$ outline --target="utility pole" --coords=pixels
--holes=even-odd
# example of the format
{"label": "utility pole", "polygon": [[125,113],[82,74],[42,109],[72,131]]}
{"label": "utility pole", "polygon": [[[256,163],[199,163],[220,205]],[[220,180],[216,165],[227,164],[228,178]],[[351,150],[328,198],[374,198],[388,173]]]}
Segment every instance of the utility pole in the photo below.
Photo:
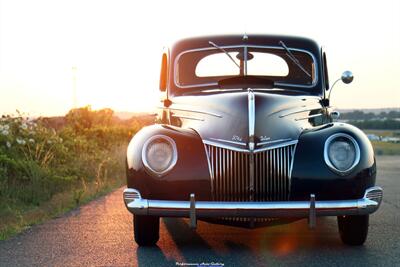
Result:
{"label": "utility pole", "polygon": [[78,67],[74,66],[72,68],[72,79],[73,99],[73,108],[76,109],[77,107],[77,76],[76,78],[77,72],[77,68]]}

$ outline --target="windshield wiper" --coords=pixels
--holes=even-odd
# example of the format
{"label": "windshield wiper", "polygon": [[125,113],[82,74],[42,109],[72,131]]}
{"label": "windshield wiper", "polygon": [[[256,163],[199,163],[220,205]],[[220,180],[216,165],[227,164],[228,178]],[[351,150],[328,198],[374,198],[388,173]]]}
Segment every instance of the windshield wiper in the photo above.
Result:
{"label": "windshield wiper", "polygon": [[227,51],[221,47],[215,44],[215,43],[211,41],[207,42],[214,47],[218,49],[227,55],[234,64],[240,69],[240,66]]}
{"label": "windshield wiper", "polygon": [[293,54],[290,50],[285,44],[283,41],[279,41],[279,44],[286,50],[287,54],[287,55],[292,61],[294,63],[309,77],[311,77],[311,74],[303,67],[299,61]]}

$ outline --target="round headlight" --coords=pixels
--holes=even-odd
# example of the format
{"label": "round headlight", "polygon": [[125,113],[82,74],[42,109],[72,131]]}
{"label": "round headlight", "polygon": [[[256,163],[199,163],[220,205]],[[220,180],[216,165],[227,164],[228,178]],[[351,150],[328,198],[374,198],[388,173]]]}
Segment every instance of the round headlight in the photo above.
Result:
{"label": "round headlight", "polygon": [[358,144],[355,139],[351,136],[347,134],[342,133],[338,133],[331,136],[327,139],[325,143],[324,154],[325,161],[328,166],[334,171],[342,175],[346,175],[359,163],[360,157],[360,150]]}
{"label": "round headlight", "polygon": [[157,135],[153,136],[145,142],[142,152],[142,159],[144,166],[152,173],[161,176],[165,174],[175,166],[177,159],[177,152],[176,145],[173,139],[167,136],[161,135]]}

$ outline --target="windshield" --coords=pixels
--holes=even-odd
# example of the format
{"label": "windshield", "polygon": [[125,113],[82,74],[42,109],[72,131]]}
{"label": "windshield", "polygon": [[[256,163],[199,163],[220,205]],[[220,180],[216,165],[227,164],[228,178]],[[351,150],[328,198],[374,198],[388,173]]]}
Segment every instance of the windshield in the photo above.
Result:
{"label": "windshield", "polygon": [[178,88],[217,88],[219,81],[229,78],[248,75],[255,76],[273,81],[274,87],[279,88],[297,87],[306,88],[311,88],[316,82],[316,69],[314,60],[311,54],[305,51],[291,48],[277,47],[234,46],[226,47],[216,47],[212,43],[213,47],[187,51],[182,53],[176,58],[174,78],[175,84]]}

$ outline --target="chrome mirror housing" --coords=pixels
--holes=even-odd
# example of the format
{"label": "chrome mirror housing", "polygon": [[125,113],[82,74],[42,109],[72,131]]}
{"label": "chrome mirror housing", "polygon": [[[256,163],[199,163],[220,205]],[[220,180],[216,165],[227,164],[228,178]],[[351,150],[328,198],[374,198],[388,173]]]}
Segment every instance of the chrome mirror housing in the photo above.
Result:
{"label": "chrome mirror housing", "polygon": [[326,102],[327,104],[325,105],[329,106],[329,101],[331,93],[333,88],[336,84],[337,82],[341,80],[344,84],[348,84],[352,82],[354,78],[353,73],[350,71],[344,71],[342,74],[341,78],[336,80],[333,84],[331,88],[330,89],[328,97]]}
{"label": "chrome mirror housing", "polygon": [[354,78],[353,73],[350,71],[344,71],[341,77],[342,82],[346,84],[348,84],[352,82]]}

